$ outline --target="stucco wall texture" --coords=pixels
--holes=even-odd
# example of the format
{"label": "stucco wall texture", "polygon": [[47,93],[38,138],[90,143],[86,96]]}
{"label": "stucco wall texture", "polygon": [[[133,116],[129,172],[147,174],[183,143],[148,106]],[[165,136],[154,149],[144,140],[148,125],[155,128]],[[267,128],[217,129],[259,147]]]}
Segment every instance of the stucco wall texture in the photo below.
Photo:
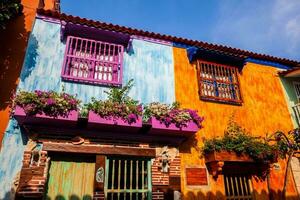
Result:
{"label": "stucco wall texture", "polygon": [[[0,68],[0,134],[0,150],[2,143],[2,138],[4,137],[4,133],[9,122],[9,111],[10,113],[9,101],[12,93],[16,88],[18,84],[19,78],[23,63],[28,40],[34,21],[36,13],[36,9],[38,6],[39,0],[21,0],[21,4],[23,5],[23,10],[21,15],[16,17],[9,21],[7,25],[5,30],[1,30],[0,35],[0,62],[2,66]],[[52,9],[53,5],[53,0],[45,0],[45,9]]]}
{"label": "stucco wall texture", "polygon": [[[76,95],[84,103],[89,102],[92,97],[99,99],[104,99],[107,95],[103,92],[109,88],[98,86],[67,82],[62,82],[60,76],[65,47],[65,42],[60,40],[60,24],[47,22],[40,19],[36,19],[29,40],[17,90],[25,90],[28,91],[41,90],[50,91],[48,90],[61,91],[64,86],[65,92]],[[123,85],[132,78],[134,81],[134,86],[129,95],[143,103],[158,102],[167,103],[171,103],[175,101],[174,70],[172,47],[148,42],[140,40],[132,40],[132,50],[124,54]],[[12,118],[6,127],[2,143],[3,145],[0,151],[0,189],[0,199],[4,198],[9,199],[10,189],[13,185],[13,181],[20,170],[22,166],[23,152],[27,142],[26,134],[21,130],[16,121]]]}
{"label": "stucco wall texture", "polygon": [[[199,114],[205,117],[204,126],[196,135],[180,147],[182,190],[184,199],[225,199],[224,182],[222,175],[216,180],[209,176],[209,186],[190,187],[185,184],[185,167],[205,167],[204,159],[200,157],[199,147],[203,146],[203,137],[208,138],[219,136],[223,134],[230,116],[235,112],[235,120],[248,131],[256,136],[264,136],[278,130],[286,132],[293,128],[292,122],[280,80],[277,74],[277,69],[270,66],[265,66],[247,62],[240,73],[240,86],[243,100],[243,104],[239,106],[202,101],[199,98],[195,64],[190,64],[186,53],[186,49],[153,43],[135,39],[132,43],[132,50],[124,54],[124,83],[133,78],[135,83],[130,95],[144,103],[156,101],[166,103],[171,103],[176,100],[180,102],[182,106],[198,110]],[[77,95],[85,103],[89,101],[91,97],[105,98],[104,87],[64,82],[60,80],[60,75],[65,47],[65,43],[60,40],[60,25],[37,19],[34,25],[24,59],[28,36],[32,26],[38,1],[31,1],[23,0],[24,10],[20,19],[16,20],[18,32],[14,33],[14,28],[9,28],[10,32],[5,33],[8,41],[1,41],[1,47],[9,49],[8,53],[11,57],[0,57],[0,61],[7,63],[6,67],[1,68],[0,91],[0,140],[2,144],[0,148],[0,199],[4,198],[9,199],[10,191],[14,179],[21,168],[23,152],[27,142],[27,138],[14,119],[9,120],[9,108],[7,102],[11,92],[17,87],[24,90],[52,90],[61,91],[63,85],[66,92]],[[271,171],[271,189],[274,194],[274,199],[280,199],[279,193],[282,188],[285,166],[285,162],[281,161],[278,163],[279,169]],[[267,180],[257,180],[253,178],[253,188],[257,199],[268,199]],[[287,194],[290,199],[298,199],[295,184],[290,176],[287,190]],[[23,35],[21,39],[14,42],[12,33]]]}
{"label": "stucco wall texture", "polygon": [[[201,187],[190,187],[185,184],[185,168],[192,166],[205,166],[205,162],[201,155],[198,148],[203,146],[203,137],[210,138],[223,135],[230,117],[235,112],[235,121],[255,136],[264,136],[273,133],[277,130],[286,132],[292,129],[293,126],[285,99],[280,80],[277,74],[277,69],[270,66],[264,66],[252,63],[246,63],[241,72],[239,78],[243,102],[241,106],[225,104],[203,101],[199,99],[196,71],[195,65],[189,62],[185,49],[173,47],[175,75],[175,90],[176,100],[180,102],[182,106],[198,110],[200,115],[206,117],[203,124],[204,128],[197,133],[195,138],[191,139],[181,146],[181,166],[182,172],[181,176],[182,182],[182,188],[184,199],[212,199],[217,198],[224,199],[224,181],[222,175],[215,181],[210,174],[209,179],[209,185]],[[271,188],[276,198],[280,199],[278,192],[282,189],[284,176],[285,162],[279,161],[280,170],[272,171],[271,176]],[[266,180],[259,180],[252,179],[254,192],[257,199],[268,199],[268,190]],[[291,176],[287,191],[287,195],[292,199],[298,199],[294,182]]]}

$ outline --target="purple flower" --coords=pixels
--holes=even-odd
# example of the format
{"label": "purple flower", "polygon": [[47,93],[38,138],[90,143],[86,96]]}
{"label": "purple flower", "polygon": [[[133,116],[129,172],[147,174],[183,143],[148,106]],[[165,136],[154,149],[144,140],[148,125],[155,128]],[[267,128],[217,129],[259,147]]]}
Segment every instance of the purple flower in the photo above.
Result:
{"label": "purple flower", "polygon": [[140,113],[142,113],[143,109],[142,110],[142,105],[138,105],[137,107],[137,111]]}
{"label": "purple flower", "polygon": [[42,96],[44,92],[39,90],[35,90],[35,92],[39,98],[40,97]]}
{"label": "purple flower", "polygon": [[72,99],[68,102],[73,105],[77,105],[77,101],[74,99]]}
{"label": "purple flower", "polygon": [[172,123],[172,119],[170,117],[166,117],[164,120],[165,125],[168,126]]}
{"label": "purple flower", "polygon": [[33,115],[37,113],[36,109],[36,105],[34,104],[28,104],[23,107],[26,114]]}
{"label": "purple flower", "polygon": [[135,123],[137,120],[137,116],[134,114],[132,113],[128,115],[128,123]]}
{"label": "purple flower", "polygon": [[56,103],[54,99],[50,98],[47,100],[47,105],[52,105]]}

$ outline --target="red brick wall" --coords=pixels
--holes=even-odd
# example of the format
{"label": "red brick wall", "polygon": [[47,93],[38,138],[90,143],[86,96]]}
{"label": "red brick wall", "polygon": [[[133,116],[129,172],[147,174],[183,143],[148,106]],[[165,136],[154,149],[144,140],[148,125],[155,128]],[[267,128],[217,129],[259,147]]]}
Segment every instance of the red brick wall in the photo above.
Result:
{"label": "red brick wall", "polygon": [[156,157],[152,165],[152,185],[169,185],[170,183],[170,177],[180,177],[180,157],[179,155],[169,161],[169,168],[168,172],[162,172],[162,161],[161,156]]}
{"label": "red brick wall", "polygon": [[169,172],[162,172],[162,167],[161,169],[162,164],[161,160],[161,156],[157,157],[156,157],[152,165],[152,185],[169,185]]}
{"label": "red brick wall", "polygon": [[43,151],[41,151],[40,157],[38,165],[34,164],[31,163],[32,152],[28,151],[24,151],[23,162],[23,166],[20,173],[20,179],[16,194],[18,198],[23,197],[21,198],[26,198],[30,199],[35,198],[42,198],[43,194],[44,194],[46,181],[47,177],[47,171],[46,167],[47,163],[47,152]]}
{"label": "red brick wall", "polygon": [[180,157],[179,155],[175,157],[170,163],[170,170],[169,168],[170,172],[170,176],[179,176],[179,178],[181,174],[180,173]]}
{"label": "red brick wall", "polygon": [[180,190],[181,186],[180,171],[180,157],[178,154],[175,158],[171,158],[169,161],[169,167],[168,172],[162,172],[162,158],[161,156],[157,156],[153,162],[152,167],[152,187],[153,185],[152,198],[154,200],[163,200],[165,195],[166,194],[168,190]]}

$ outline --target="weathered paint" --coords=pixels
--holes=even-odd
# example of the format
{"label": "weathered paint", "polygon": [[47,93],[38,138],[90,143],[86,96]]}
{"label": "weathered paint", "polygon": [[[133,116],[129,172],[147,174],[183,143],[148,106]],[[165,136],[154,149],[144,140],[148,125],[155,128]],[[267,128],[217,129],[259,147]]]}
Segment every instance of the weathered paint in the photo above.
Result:
{"label": "weathered paint", "polygon": [[[63,86],[67,93],[76,94],[86,104],[92,97],[102,99],[106,97],[105,91],[108,89],[106,87],[90,85],[61,81],[61,71],[63,60],[65,47],[65,43],[61,42],[60,37],[60,24],[51,23],[38,19],[35,22],[33,31],[30,37],[29,43],[20,79],[19,88],[30,91],[38,89],[41,90],[50,90],[61,91]],[[144,103],[148,103],[154,101],[169,103],[173,102],[175,98],[174,89],[174,75],[172,51],[172,47],[152,43],[140,40],[132,40],[132,49],[124,55],[124,60],[123,83],[124,84],[131,79],[134,79],[134,86],[129,94],[136,99]]]}
{"label": "weathered paint", "polygon": [[300,82],[300,78],[293,78],[289,77],[289,78],[282,77],[280,78],[284,92],[284,94],[286,101],[288,105],[289,112],[290,112],[294,127],[298,127],[295,114],[292,108],[294,106],[298,103],[298,101],[294,87],[293,83],[294,81],[299,82]]}
{"label": "weathered paint", "polygon": [[[64,53],[65,45],[60,39],[60,24],[51,23],[38,19],[35,22],[29,41],[20,78],[19,89],[32,91],[35,90],[48,90],[61,91],[63,86],[67,93],[75,94],[85,103],[93,97],[102,99],[106,97],[105,91],[107,87],[89,85],[66,82],[62,82],[60,76]],[[172,47],[134,39],[132,42],[132,49],[124,55],[124,64],[123,81],[124,85],[129,79],[134,79],[135,84],[130,93],[131,96],[144,103],[155,101],[167,103],[171,103],[175,100],[174,79],[174,73]],[[21,168],[21,163],[24,149],[19,142],[19,138],[22,134],[19,128],[14,120],[10,120],[10,124],[15,124],[7,127],[3,142],[3,147],[0,152],[0,169],[0,184],[5,189],[0,191],[0,200],[5,193],[9,192],[13,180]],[[2,122],[8,119],[8,113],[6,113],[7,117],[2,120],[1,116],[1,124],[6,127],[6,124]],[[4,165],[1,163],[8,163]]]}
{"label": "weathered paint", "polygon": [[16,188],[13,187],[14,178],[15,180],[17,173],[21,170],[22,164],[23,154],[25,147],[27,143],[27,138],[25,134],[21,131],[18,125],[16,120],[10,120],[6,131],[3,140],[3,144],[0,153],[0,199],[5,199],[9,200],[14,193],[10,191]]}
{"label": "weathered paint", "polygon": [[[29,35],[31,31],[33,23],[36,13],[36,9],[40,0],[21,0],[21,4],[23,5],[23,9],[22,14],[9,21],[7,25],[5,30],[0,30],[0,61],[1,65],[0,70],[0,132],[0,148],[1,150],[2,140],[9,121],[9,116],[10,108],[8,102],[13,91],[16,89],[24,58]],[[52,8],[53,0],[45,0],[45,9]]]}
{"label": "weathered paint", "polygon": [[72,199],[76,199],[91,200],[93,196],[94,184],[95,162],[79,162],[69,161],[61,160],[63,161],[55,160],[51,162],[49,173],[48,191],[47,192],[46,199],[52,200],[54,199],[59,200]]}
{"label": "weathered paint", "polygon": [[[264,66],[252,63],[246,63],[240,75],[240,86],[242,94],[243,102],[242,106],[239,106],[203,101],[199,99],[196,72],[195,66],[189,63],[185,49],[173,47],[174,56],[175,76],[175,90],[176,100],[180,102],[182,106],[198,110],[201,115],[205,117],[204,124],[204,128],[199,131],[195,137],[183,144],[180,150],[181,154],[182,182],[182,189],[185,199],[207,199],[224,198],[225,190],[224,192],[223,177],[220,175],[216,182],[210,175],[209,182],[209,186],[195,188],[186,186],[185,175],[185,167],[205,166],[204,159],[199,156],[200,154],[193,145],[200,148],[203,144],[202,137],[209,138],[223,135],[230,116],[235,112],[235,120],[248,131],[256,136],[265,136],[266,133],[272,133],[277,130],[281,130],[287,132],[293,128],[278,75],[277,74],[277,69],[270,66]],[[253,179],[254,190],[255,194],[258,199],[267,199],[267,185],[265,179],[262,183],[258,180]],[[271,185],[272,189],[276,191],[282,189],[282,183],[277,180],[283,180],[284,168],[284,163],[280,161],[281,170],[272,172],[277,177],[270,180],[275,183]],[[289,183],[287,195],[296,197],[295,186]]]}

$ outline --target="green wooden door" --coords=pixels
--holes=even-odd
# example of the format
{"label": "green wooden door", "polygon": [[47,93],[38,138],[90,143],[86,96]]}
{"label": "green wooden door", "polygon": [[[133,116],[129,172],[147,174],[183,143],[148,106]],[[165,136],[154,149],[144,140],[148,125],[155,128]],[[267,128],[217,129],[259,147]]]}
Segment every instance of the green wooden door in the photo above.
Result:
{"label": "green wooden door", "polygon": [[83,161],[81,157],[76,159],[70,155],[69,158],[57,158],[51,161],[48,177],[49,180],[48,183],[46,199],[51,200],[82,200],[80,199],[87,200],[91,200],[93,195],[94,179],[95,166],[95,162],[91,161],[84,160]]}

